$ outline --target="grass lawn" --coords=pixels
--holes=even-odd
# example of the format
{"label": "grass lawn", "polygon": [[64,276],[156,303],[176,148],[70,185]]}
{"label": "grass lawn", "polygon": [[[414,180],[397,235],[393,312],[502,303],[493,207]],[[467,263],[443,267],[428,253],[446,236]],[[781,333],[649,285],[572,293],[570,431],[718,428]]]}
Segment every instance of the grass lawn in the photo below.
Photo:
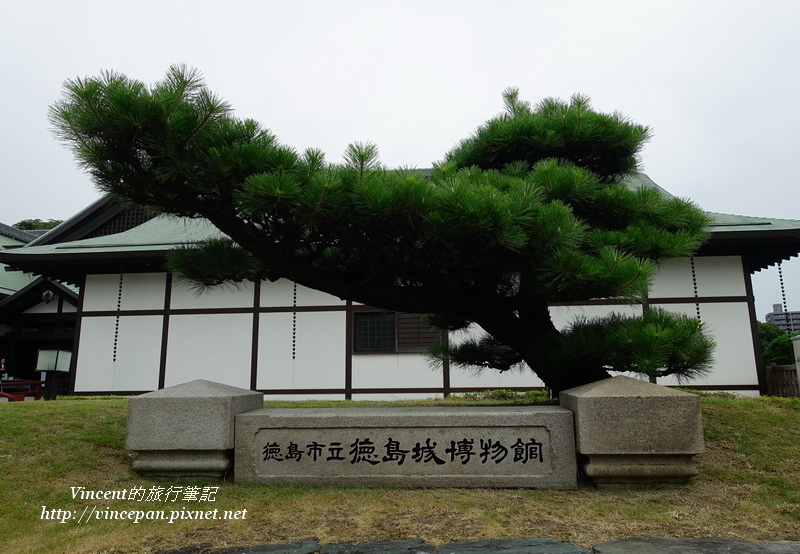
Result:
{"label": "grass lawn", "polygon": [[[129,456],[124,447],[127,400],[118,398],[64,399],[54,402],[0,403],[0,552],[149,552],[208,542],[217,547],[292,541],[316,536],[321,542],[391,540],[421,538],[433,544],[490,538],[548,537],[582,546],[638,535],[686,537],[713,536],[745,540],[800,540],[800,399],[744,398],[704,395],[702,401],[707,453],[697,457],[700,473],[692,485],[638,490],[598,491],[585,486],[573,491],[359,488],[296,486],[259,486],[193,481],[157,481],[131,473]],[[73,500],[70,486],[95,490],[115,490],[172,486],[219,486],[215,502],[147,502],[127,500]],[[93,520],[78,524],[77,519],[86,508],[118,510],[171,510],[190,509],[247,511],[244,521],[196,520],[169,523],[162,521]],[[42,517],[43,509],[76,512],[75,519],[63,523]]]}

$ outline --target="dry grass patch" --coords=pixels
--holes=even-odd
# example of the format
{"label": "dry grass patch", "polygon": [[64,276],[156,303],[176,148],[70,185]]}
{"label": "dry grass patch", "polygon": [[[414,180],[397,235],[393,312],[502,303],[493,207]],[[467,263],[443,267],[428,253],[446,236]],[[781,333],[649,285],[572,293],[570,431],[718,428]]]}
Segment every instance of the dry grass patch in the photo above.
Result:
{"label": "dry grass patch", "polygon": [[[82,511],[87,504],[114,510],[147,509],[180,509],[186,503],[148,503],[118,500],[105,502],[72,500],[69,486],[108,490],[188,484],[180,481],[158,481],[133,475],[124,445],[125,399],[17,403],[0,405],[0,474],[0,519],[4,527],[3,548],[14,552],[150,552],[208,542],[218,547],[292,541],[316,536],[321,542],[393,540],[420,538],[433,544],[490,538],[549,537],[583,546],[638,535],[689,537],[710,536],[748,540],[800,540],[800,400],[702,397],[707,452],[698,458],[700,475],[691,486],[647,489],[600,491],[585,486],[574,491],[360,488],[293,486],[259,486],[222,483],[216,500],[202,509],[248,510],[245,521],[143,521],[137,524],[115,520],[61,523],[40,519],[43,507]],[[210,485],[195,480],[192,485]]]}

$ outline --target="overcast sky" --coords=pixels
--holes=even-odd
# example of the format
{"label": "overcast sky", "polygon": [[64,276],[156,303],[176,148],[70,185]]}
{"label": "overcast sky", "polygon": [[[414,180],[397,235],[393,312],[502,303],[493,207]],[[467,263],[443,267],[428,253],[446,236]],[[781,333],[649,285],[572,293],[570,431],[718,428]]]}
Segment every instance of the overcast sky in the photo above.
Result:
{"label": "overcast sky", "polygon": [[[551,96],[566,98],[578,91],[591,97],[596,110],[621,112],[653,128],[654,136],[643,152],[643,172],[675,195],[690,198],[707,211],[800,220],[800,191],[796,185],[800,122],[800,31],[800,1],[654,1],[555,1],[274,1],[139,0],[135,2],[30,0],[5,4],[0,23],[2,125],[0,129],[0,181],[3,190],[0,222],[11,224],[25,218],[66,219],[99,196],[88,177],[79,170],[69,150],[53,138],[47,118],[47,107],[60,97],[63,81],[112,69],[148,83],[159,80],[171,64],[184,63],[201,70],[211,88],[233,105],[238,116],[259,119],[284,143],[297,148],[320,147],[335,162],[351,141],[372,141],[380,147],[382,161],[389,166],[429,167],[477,126],[502,110],[501,90],[514,85],[532,102]],[[775,270],[755,275],[759,319],[781,298]],[[784,263],[790,309],[800,310],[800,260]]]}

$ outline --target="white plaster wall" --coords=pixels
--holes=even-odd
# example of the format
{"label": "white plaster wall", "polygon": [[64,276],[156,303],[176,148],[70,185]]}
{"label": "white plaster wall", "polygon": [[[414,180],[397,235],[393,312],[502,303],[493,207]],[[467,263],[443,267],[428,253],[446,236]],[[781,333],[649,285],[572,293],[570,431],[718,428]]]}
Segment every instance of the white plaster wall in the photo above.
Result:
{"label": "white plaster wall", "polygon": [[49,303],[41,302],[24,311],[23,313],[32,314],[54,313],[58,313],[58,301],[59,300],[55,299]]}
{"label": "white plaster wall", "polygon": [[252,282],[247,281],[233,285],[222,285],[203,292],[197,292],[189,284],[177,280],[173,280],[170,303],[171,309],[220,308],[245,308],[253,306],[254,294],[254,286]]}
{"label": "white plaster wall", "polygon": [[500,389],[507,389],[513,387],[544,387],[543,382],[529,369],[527,365],[523,365],[522,369],[518,370],[510,370],[502,373],[494,369],[489,368],[478,372],[455,368],[451,368],[450,377],[450,383],[451,387],[458,388],[466,387]]}
{"label": "white plaster wall", "polygon": [[661,266],[659,271],[651,283],[649,289],[649,296],[655,298],[678,297],[690,297],[694,296],[694,291],[691,273],[690,260],[687,258],[680,258],[667,261]]}
{"label": "white plaster wall", "polygon": [[81,322],[80,337],[80,344],[77,357],[76,392],[107,391],[126,391],[155,390],[158,386],[162,324],[162,316],[124,316],[119,318],[116,361],[114,361],[114,337],[116,325],[116,318],[112,316],[106,317],[84,317]]}
{"label": "white plaster wall", "polygon": [[[294,283],[285,279],[280,279],[274,282],[263,281],[261,287],[260,306],[265,307],[294,306]],[[297,291],[296,306],[345,305],[345,301],[326,293],[298,285]]]}
{"label": "white plaster wall", "polygon": [[698,285],[698,296],[742,296],[746,294],[745,277],[740,256],[703,257],[695,258],[696,274]]}
{"label": "white plaster wall", "polygon": [[[728,296],[743,296],[746,292],[741,257],[737,256],[717,256],[713,257],[695,257],[695,272],[698,290],[697,294],[701,297]],[[651,285],[649,294],[650,298],[689,297],[694,296],[690,262],[689,258],[681,258],[665,263]]]}
{"label": "white plaster wall", "polygon": [[[259,330],[258,389],[344,388],[345,340],[345,312],[297,312],[296,355],[292,360],[292,313],[261,313]],[[82,322],[76,391],[121,390],[152,390],[157,387],[162,321],[161,316],[121,316],[117,363],[112,363],[115,317],[85,317]],[[211,314],[207,315],[172,315],[170,322],[166,386],[202,378],[249,388],[252,323],[252,314]],[[714,373],[694,384],[715,385],[756,384],[755,364],[746,303],[701,304],[702,317],[718,341]],[[353,357],[353,386],[357,388],[438,387],[442,384],[441,372],[430,369],[424,356],[415,354],[357,355]],[[736,296],[746,294],[740,257],[696,258],[699,296]],[[172,287],[172,308],[252,307],[253,285],[247,282],[239,290],[219,289],[199,296],[179,283]],[[163,308],[166,274],[124,274],[121,310]],[[451,387],[497,388],[543,386],[530,371],[500,373],[492,369],[478,373],[452,368],[450,378]],[[693,297],[689,262],[685,258],[665,265],[651,290],[651,297]],[[116,310],[119,274],[86,276],[84,311]],[[623,306],[558,306],[550,309],[554,324],[561,329],[577,316],[594,317],[613,311],[640,315],[641,305]],[[286,280],[262,283],[261,306],[291,306],[294,284]],[[297,306],[340,305],[344,302],[330,295],[298,286]],[[664,306],[672,311],[695,315],[694,304]],[[54,302],[40,309],[55,309]]]}
{"label": "white plaster wall", "polygon": [[[749,311],[745,302],[740,303],[725,303],[701,304],[701,319],[706,325],[717,343],[714,353],[714,364],[712,372],[703,378],[692,380],[688,385],[758,385],[753,342],[751,333]],[[695,304],[664,305],[669,311],[696,317]],[[670,385],[680,383],[672,377],[658,380],[659,384]]]}
{"label": "white plaster wall", "polygon": [[[58,313],[58,308],[59,300],[55,299],[49,303],[40,302],[22,313],[36,314],[47,313]],[[64,313],[75,313],[78,309],[71,304],[63,301],[61,312]]]}
{"label": "white plaster wall", "polygon": [[265,313],[260,315],[259,326],[258,378],[257,389],[279,389],[344,388],[344,383],[346,349],[345,336],[346,313],[342,312],[300,312],[296,313],[295,358],[292,358],[292,348],[293,332],[292,313]]}
{"label": "white plaster wall", "polygon": [[622,305],[600,306],[596,305],[586,306],[551,306],[550,311],[551,319],[556,328],[563,330],[571,324],[578,318],[585,318],[589,320],[615,313],[628,316],[640,316],[642,313],[642,306],[638,304],[632,304],[628,305]]}
{"label": "white plaster wall", "polygon": [[[441,387],[443,383],[442,369],[432,369],[428,364],[427,358],[422,354],[408,353],[404,354],[354,354],[352,368],[353,388],[399,388],[422,387]],[[421,394],[422,397],[430,397],[432,393]]]}
{"label": "white plaster wall", "polygon": [[[717,343],[714,355],[715,360],[713,370],[708,376],[688,383],[698,385],[758,385],[747,303],[701,303],[701,316]],[[451,387],[479,387],[506,388],[514,386],[544,386],[533,373],[526,370],[501,373],[491,370],[474,373],[454,368],[451,372]],[[590,317],[601,316],[613,310],[619,313],[641,314],[641,305],[625,306],[557,306],[550,308],[554,323],[559,328],[563,328],[577,315]],[[670,304],[659,306],[669,311],[695,317],[695,304]],[[675,378],[662,378],[658,383],[668,385],[679,384]],[[456,342],[465,334],[451,333],[451,341]],[[473,326],[467,334],[480,333],[480,327]]]}
{"label": "white plaster wall", "polygon": [[381,394],[373,393],[357,393],[352,395],[352,400],[357,401],[385,401],[408,400],[428,399],[435,398],[439,399],[443,398],[443,394],[439,393],[385,393]]}
{"label": "white plaster wall", "polygon": [[170,386],[198,379],[205,379],[243,388],[250,389],[250,376],[253,315],[249,314],[213,314],[203,315],[192,314],[170,316],[165,381],[165,386]]}
{"label": "white plaster wall", "polygon": [[313,400],[345,400],[345,394],[308,394],[300,391],[296,394],[279,394],[281,395],[273,394],[264,394],[264,401],[276,401],[283,402]]}
{"label": "white plaster wall", "polygon": [[[123,274],[123,286],[120,309],[125,310],[164,309],[166,273],[147,273],[145,274]],[[103,274],[101,275],[87,275],[83,293],[84,299],[83,310],[87,312],[117,310],[117,304],[120,274]]]}
{"label": "white plaster wall", "polygon": [[[701,317],[717,343],[714,355],[715,359],[714,370],[705,378],[691,382],[697,385],[735,385],[740,384],[751,385],[758,384],[750,325],[749,311],[745,302],[739,303],[701,303]],[[708,278],[716,278],[721,287],[713,294],[709,291],[706,296],[744,295],[744,280],[741,270],[741,260],[737,257],[720,257],[710,260],[706,267]],[[551,307],[551,315],[557,328],[563,329],[577,315],[590,317],[601,316],[613,310],[618,313],[640,315],[642,310],[640,305],[620,306]],[[668,311],[696,317],[695,304],[671,304],[653,305]],[[667,385],[678,384],[675,378],[663,378],[658,383]],[[675,288],[673,296],[693,296],[682,294]],[[688,259],[685,267],[688,271]]]}

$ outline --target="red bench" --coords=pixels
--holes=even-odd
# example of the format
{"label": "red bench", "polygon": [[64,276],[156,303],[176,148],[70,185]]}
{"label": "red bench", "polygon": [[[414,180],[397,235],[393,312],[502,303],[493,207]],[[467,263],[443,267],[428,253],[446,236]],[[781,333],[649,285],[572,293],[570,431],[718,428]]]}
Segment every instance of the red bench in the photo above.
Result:
{"label": "red bench", "polygon": [[[43,381],[3,381],[0,385],[0,398],[7,398],[9,402],[24,401],[27,396],[32,396],[36,401],[42,398],[42,388],[45,382]],[[29,390],[14,390],[14,389],[26,387]]]}

